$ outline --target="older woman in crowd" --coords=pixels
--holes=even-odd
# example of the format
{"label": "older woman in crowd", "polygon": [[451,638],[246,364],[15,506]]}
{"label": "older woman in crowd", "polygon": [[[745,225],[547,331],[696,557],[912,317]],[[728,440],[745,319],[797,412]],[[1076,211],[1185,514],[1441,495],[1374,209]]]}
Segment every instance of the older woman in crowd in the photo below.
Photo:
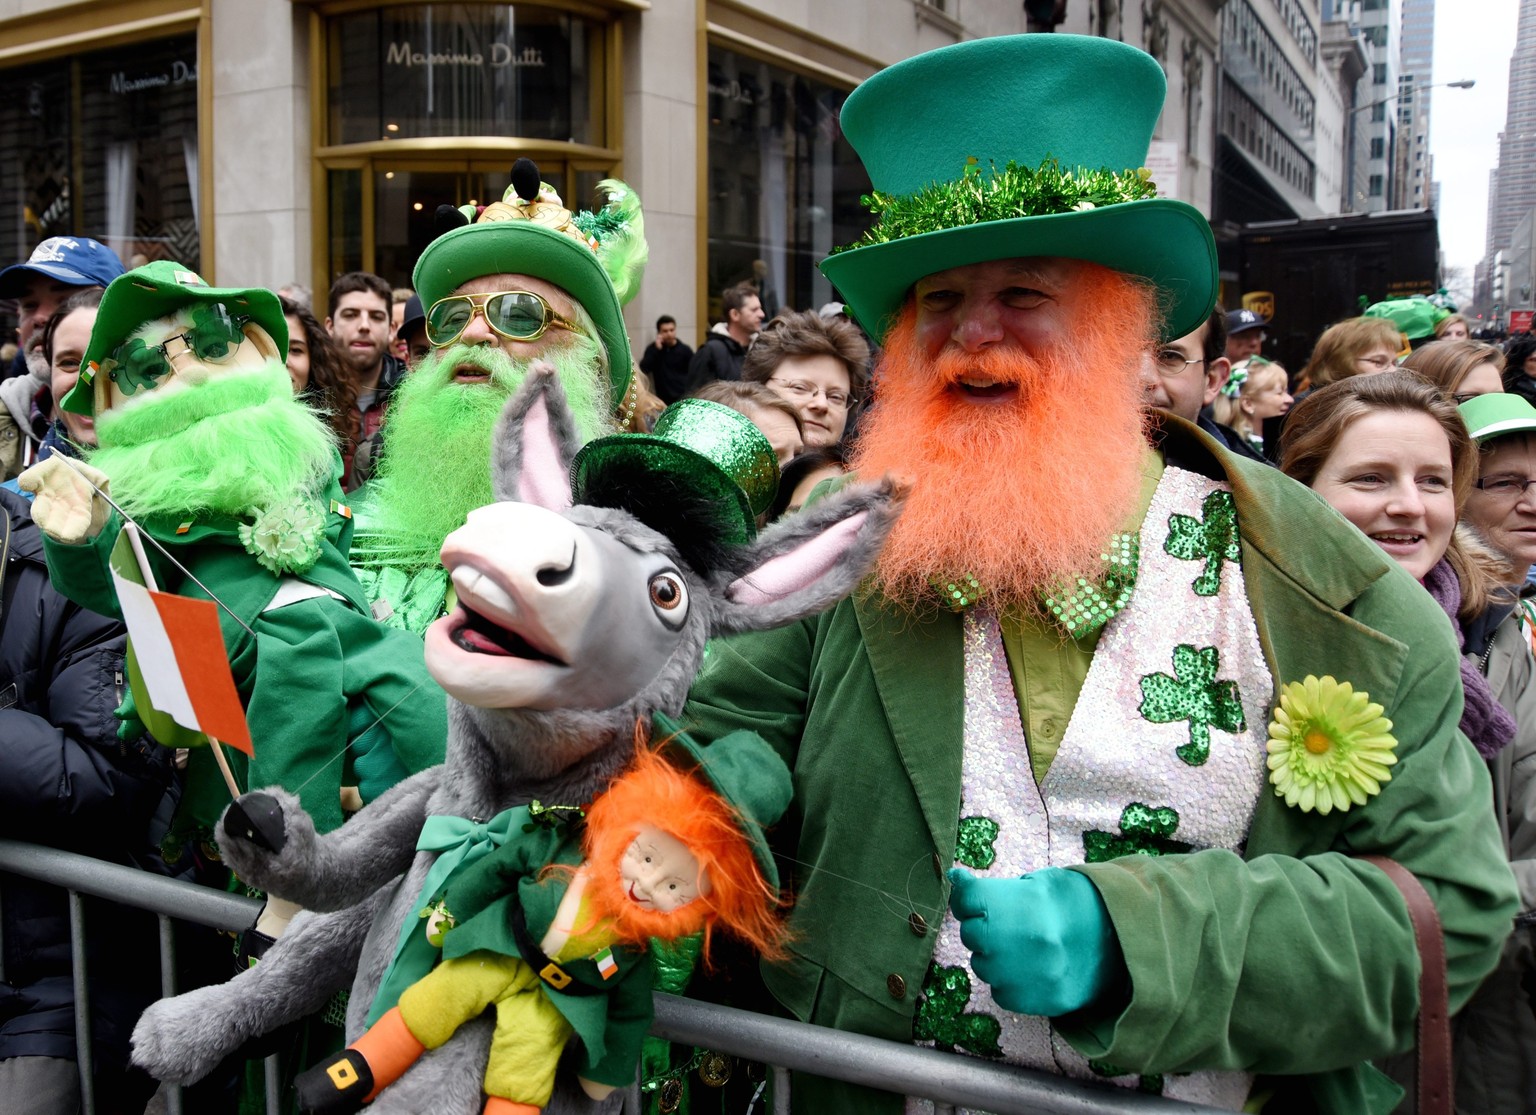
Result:
{"label": "older woman in crowd", "polygon": [[790,403],[800,415],[806,449],[837,445],[844,437],[850,413],[864,389],[870,348],[857,327],[843,317],[823,318],[815,313],[785,311],[764,326],[746,355],[742,368],[742,380],[764,384]]}
{"label": "older woman in crowd", "polygon": [[1362,316],[1345,320],[1329,327],[1320,337],[1302,374],[1301,387],[1317,388],[1354,376],[1380,373],[1391,369],[1402,346],[1402,337],[1396,325],[1387,318]]}
{"label": "older woman in crowd", "polygon": [[1503,393],[1502,377],[1503,355],[1495,346],[1470,340],[1446,340],[1433,343],[1416,350],[1404,361],[1402,367],[1439,389],[1441,393],[1459,403],[1481,395]]}

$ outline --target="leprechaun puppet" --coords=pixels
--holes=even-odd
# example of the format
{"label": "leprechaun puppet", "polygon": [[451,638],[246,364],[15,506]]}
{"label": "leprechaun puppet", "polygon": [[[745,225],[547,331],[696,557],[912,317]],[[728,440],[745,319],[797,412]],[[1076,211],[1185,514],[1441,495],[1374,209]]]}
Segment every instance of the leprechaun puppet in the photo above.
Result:
{"label": "leprechaun puppet", "polygon": [[[247,788],[279,785],[297,794],[323,831],[407,775],[442,761],[446,725],[445,696],[425,672],[419,639],[376,623],[347,559],[352,527],[350,509],[341,502],[339,453],[325,424],[293,395],[285,364],[287,326],[276,296],[265,290],[216,289],[178,262],[158,261],[130,271],[107,287],[76,386],[60,403],[65,410],[94,417],[100,440],[87,465],[51,459],[23,474],[22,487],[36,493],[32,514],[44,533],[48,565],[58,590],[88,609],[120,614],[108,562],[126,515],[150,539],[142,548],[160,590],[216,602],[227,655],[253,740],[254,756],[229,755],[235,779]],[[208,747],[193,746],[173,839],[206,841],[230,796]],[[272,909],[260,927],[279,933],[285,918]],[[169,746],[203,741],[161,738]]]}

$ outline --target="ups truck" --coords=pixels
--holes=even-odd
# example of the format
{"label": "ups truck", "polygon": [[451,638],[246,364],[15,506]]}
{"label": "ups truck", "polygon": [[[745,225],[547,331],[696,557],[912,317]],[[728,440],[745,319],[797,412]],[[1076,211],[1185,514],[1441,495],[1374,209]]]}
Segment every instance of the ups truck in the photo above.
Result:
{"label": "ups truck", "polygon": [[1263,352],[1284,365],[1296,381],[1318,337],[1331,323],[1360,314],[1362,305],[1415,294],[1432,294],[1439,286],[1437,219],[1431,209],[1414,209],[1246,224],[1240,235],[1240,292],[1226,292],[1228,310],[1242,305],[1239,295],[1267,292],[1273,295],[1273,318]]}

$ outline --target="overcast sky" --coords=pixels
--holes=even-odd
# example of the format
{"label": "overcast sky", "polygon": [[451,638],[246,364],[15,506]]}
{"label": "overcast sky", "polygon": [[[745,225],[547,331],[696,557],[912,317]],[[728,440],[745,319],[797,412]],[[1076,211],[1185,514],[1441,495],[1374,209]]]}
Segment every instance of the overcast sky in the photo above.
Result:
{"label": "overcast sky", "polygon": [[1509,63],[1515,39],[1518,0],[1477,0],[1471,5],[1437,4],[1433,78],[1436,83],[1473,78],[1477,85],[1469,90],[1435,89],[1430,138],[1435,178],[1442,184],[1438,230],[1447,265],[1470,270],[1484,255],[1489,173],[1498,160],[1498,135],[1504,126],[1507,104]]}

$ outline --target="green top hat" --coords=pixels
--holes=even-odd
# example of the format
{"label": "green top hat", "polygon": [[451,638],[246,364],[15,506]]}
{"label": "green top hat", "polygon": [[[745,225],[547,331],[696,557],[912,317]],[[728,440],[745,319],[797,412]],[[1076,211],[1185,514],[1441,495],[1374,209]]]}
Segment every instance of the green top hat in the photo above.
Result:
{"label": "green top hat", "polygon": [[665,473],[672,484],[683,486],[705,497],[710,505],[723,513],[728,535],[719,541],[729,546],[749,542],[756,534],[756,517],[769,507],[777,490],[779,477],[776,454],[766,436],[746,416],[722,404],[702,399],[683,399],[667,408],[649,434],[617,434],[595,439],[578,451],[571,468],[573,497],[579,502],[587,502],[589,482],[597,466],[617,466],[636,473]]}
{"label": "green top hat", "polygon": [[473,222],[448,231],[428,244],[414,267],[413,284],[426,310],[469,280],[495,274],[525,274],[561,287],[593,317],[608,364],[613,403],[619,407],[631,382],[632,358],[621,306],[636,291],[647,253],[638,197],[624,183],[606,179],[600,186],[609,193],[609,202],[598,212],[569,213],[549,187],[543,187],[536,202],[519,201],[514,188],[508,188],[506,201],[492,204]]}
{"label": "green top hat", "polygon": [[102,298],[77,383],[59,404],[64,410],[83,415],[94,415],[95,403],[93,384],[98,367],[129,335],[144,324],[169,315],[188,304],[226,304],[234,315],[247,316],[268,334],[279,352],[287,352],[288,337],[286,320],[276,294],[264,289],[211,288],[198,274],[176,262],[161,259],[127,272],[110,282]]}
{"label": "green top hat", "polygon": [[979,39],[932,51],[898,63],[871,77],[850,94],[841,112],[841,127],[869,173],[875,192],[871,205],[883,214],[865,238],[826,259],[820,266],[866,330],[881,339],[917,279],[953,267],[1009,258],[1051,256],[1089,261],[1151,281],[1163,301],[1165,339],[1187,335],[1205,322],[1216,300],[1218,257],[1206,217],[1186,203],[1152,197],[1153,186],[1142,167],[1164,99],[1167,81],[1154,58],[1125,44],[1095,37],[1033,34]]}
{"label": "green top hat", "polygon": [[682,768],[700,772],[742,820],[744,833],[752,843],[754,856],[767,882],[777,890],[779,877],[764,829],[778,821],[788,809],[793,792],[789,771],[775,750],[751,731],[738,731],[725,736],[708,746],[702,746],[685,733],[679,724],[660,712],[653,715],[657,736],[666,741],[662,751]]}
{"label": "green top hat", "polygon": [[1480,443],[1508,435],[1536,433],[1536,408],[1521,395],[1507,393],[1492,393],[1474,397],[1459,405],[1459,410],[1471,436]]}

